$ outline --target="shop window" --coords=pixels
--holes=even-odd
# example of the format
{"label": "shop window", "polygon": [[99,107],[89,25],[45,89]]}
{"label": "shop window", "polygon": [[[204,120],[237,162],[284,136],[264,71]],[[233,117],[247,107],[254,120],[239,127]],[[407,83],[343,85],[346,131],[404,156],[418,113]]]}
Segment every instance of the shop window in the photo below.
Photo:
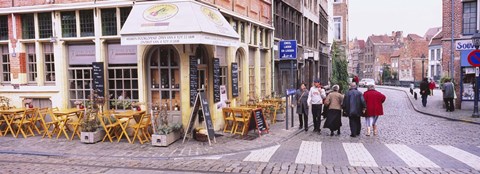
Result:
{"label": "shop window", "polygon": [[44,60],[45,66],[44,68],[46,77],[45,80],[46,84],[55,82],[55,64],[53,50],[53,44],[49,43],[44,43],[43,46],[44,51],[43,52],[44,56]]}
{"label": "shop window", "polygon": [[[237,50],[236,57],[236,61],[238,64],[238,92],[240,95],[241,96],[243,91],[243,77],[242,68],[243,66],[242,55],[239,50],[238,52]],[[242,97],[239,97],[237,99],[238,103],[242,103]]]}
{"label": "shop window", "polygon": [[8,49],[8,45],[0,45],[1,61],[1,69],[2,77],[1,82],[4,83],[10,83],[11,79],[10,74],[10,59]]}
{"label": "shop window", "polygon": [[475,1],[471,1],[473,2],[463,2],[463,25],[463,35],[471,35],[475,33],[476,33],[477,23],[477,2]]}
{"label": "shop window", "polygon": [[35,32],[34,19],[34,15],[32,14],[23,14],[21,15],[22,31],[22,38],[25,39],[34,39],[35,37]]}
{"label": "shop window", "polygon": [[227,66],[220,66],[220,85],[227,85],[227,73],[228,69]]}
{"label": "shop window", "polygon": [[122,28],[126,20],[129,15],[132,8],[130,7],[122,7],[124,8],[120,8],[120,20],[121,26]]}
{"label": "shop window", "polygon": [[102,9],[101,12],[102,30],[102,35],[106,36],[113,35],[117,35],[117,26],[116,9],[114,8],[110,9]]}
{"label": "shop window", "polygon": [[26,50],[27,58],[27,62],[26,60],[27,66],[27,75],[28,83],[32,84],[36,84],[37,74],[37,65],[35,49],[35,45],[33,44],[28,44],[27,46],[26,44],[27,52]]}
{"label": "shop window", "polygon": [[62,37],[75,37],[77,36],[76,25],[76,19],[75,12],[73,11],[69,12],[61,12],[62,31]]}
{"label": "shop window", "polygon": [[70,106],[73,106],[75,101],[86,101],[91,92],[92,88],[92,78],[91,73],[92,69],[91,65],[70,65],[69,69],[69,76],[68,80],[69,84]]}
{"label": "shop window", "polygon": [[39,37],[42,38],[48,38],[52,36],[52,17],[50,12],[45,12],[47,13],[38,13],[38,21]]}
{"label": "shop window", "polygon": [[257,97],[255,94],[255,85],[256,87],[255,80],[255,64],[254,62],[255,58],[255,54],[254,56],[255,51],[254,49],[250,49],[249,52],[250,53],[249,56],[248,66],[249,76],[248,83],[249,81],[249,96],[250,98]]}
{"label": "shop window", "polygon": [[8,40],[8,19],[6,15],[2,16],[0,16],[0,40]]}
{"label": "shop window", "polygon": [[149,67],[151,82],[150,87],[152,104],[166,106],[169,111],[180,111],[180,72],[179,59],[175,52],[173,48],[169,47],[160,47],[155,49],[150,56],[150,62]]}
{"label": "shop window", "polygon": [[138,77],[137,68],[135,64],[118,65],[112,65],[110,64],[108,68],[108,85],[110,102],[109,103],[111,109],[131,109],[131,102],[138,102],[139,98],[138,83]]}
{"label": "shop window", "polygon": [[80,32],[81,37],[95,36],[94,35],[94,25],[93,10],[82,10],[79,12],[80,18]]}

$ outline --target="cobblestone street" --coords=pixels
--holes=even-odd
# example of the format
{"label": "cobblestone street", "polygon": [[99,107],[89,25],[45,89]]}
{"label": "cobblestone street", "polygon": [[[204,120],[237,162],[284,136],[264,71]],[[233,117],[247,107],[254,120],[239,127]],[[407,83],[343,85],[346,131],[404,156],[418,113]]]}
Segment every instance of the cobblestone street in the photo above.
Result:
{"label": "cobblestone street", "polygon": [[380,131],[378,136],[365,136],[363,131],[360,137],[351,138],[347,117],[342,118],[342,131],[340,136],[328,136],[329,131],[323,128],[320,136],[316,133],[299,131],[295,128],[288,130],[284,129],[284,122],[277,123],[269,135],[249,140],[225,136],[218,139],[218,143],[212,146],[192,140],[183,145],[179,141],[167,148],[157,148],[149,145],[129,144],[125,142],[115,143],[99,143],[92,145],[82,144],[78,141],[69,141],[62,139],[42,139],[38,137],[24,138],[0,137],[0,173],[177,173],[199,172],[204,173],[479,173],[480,168],[479,125],[467,122],[462,122],[420,114],[414,110],[405,93],[401,91],[378,88],[388,97],[385,106],[385,115],[380,117],[378,122]]}

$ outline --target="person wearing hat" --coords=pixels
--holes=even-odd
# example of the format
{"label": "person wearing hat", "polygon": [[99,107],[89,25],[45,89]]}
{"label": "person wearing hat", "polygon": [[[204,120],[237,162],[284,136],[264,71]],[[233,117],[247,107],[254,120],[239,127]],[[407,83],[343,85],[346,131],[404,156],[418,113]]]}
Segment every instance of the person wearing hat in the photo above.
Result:
{"label": "person wearing hat", "polygon": [[322,87],[319,80],[317,79],[315,80],[314,81],[314,86],[310,88],[308,97],[307,102],[308,104],[312,106],[312,114],[313,116],[314,130],[312,131],[320,133],[320,129],[321,115],[323,107],[323,101],[326,97],[326,93],[324,89]]}

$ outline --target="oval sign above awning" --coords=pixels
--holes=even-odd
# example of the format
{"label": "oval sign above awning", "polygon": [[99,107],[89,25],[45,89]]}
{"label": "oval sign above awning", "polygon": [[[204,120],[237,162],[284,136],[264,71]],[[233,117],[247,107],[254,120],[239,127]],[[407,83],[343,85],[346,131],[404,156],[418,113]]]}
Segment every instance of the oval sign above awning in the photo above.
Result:
{"label": "oval sign above awning", "polygon": [[221,14],[218,10],[195,1],[188,0],[182,1],[141,4],[134,5],[120,33],[122,45],[155,45],[178,44],[204,44],[224,46],[238,46],[239,40],[239,36],[229,23]]}

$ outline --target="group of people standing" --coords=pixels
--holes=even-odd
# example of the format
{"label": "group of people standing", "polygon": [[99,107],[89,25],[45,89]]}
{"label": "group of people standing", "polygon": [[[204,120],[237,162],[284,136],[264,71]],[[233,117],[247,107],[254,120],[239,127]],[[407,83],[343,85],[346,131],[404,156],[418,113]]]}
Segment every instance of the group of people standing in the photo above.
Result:
{"label": "group of people standing", "polygon": [[[450,79],[446,78],[448,79],[445,79],[444,83],[441,87],[443,94],[443,100],[445,104],[446,110],[446,112],[452,112],[456,109],[454,107],[454,103],[453,101],[455,97],[456,99],[454,86]],[[422,99],[422,107],[426,107],[427,103],[427,99],[428,95],[433,96],[433,91],[436,87],[436,85],[433,79],[431,79],[429,83],[427,78],[424,78],[420,84],[420,92]]]}
{"label": "group of people standing", "polygon": [[364,93],[357,90],[357,83],[354,82],[350,84],[350,89],[345,95],[340,92],[340,87],[337,85],[333,85],[330,92],[328,94],[322,86],[319,80],[315,80],[313,86],[308,90],[303,82],[295,94],[297,111],[299,118],[299,128],[308,131],[308,110],[310,105],[312,110],[314,132],[318,132],[320,135],[321,125],[321,117],[323,114],[326,118],[323,128],[327,128],[330,129],[330,136],[335,135],[335,130],[339,136],[340,134],[340,128],[342,125],[341,118],[342,114],[349,118],[351,137],[356,137],[360,135],[361,129],[361,117],[365,117],[367,129],[366,135],[370,136],[373,130],[374,135],[378,134],[377,124],[376,123],[379,116],[383,115],[383,104],[386,99],[385,95],[375,90],[375,86],[373,85],[368,86],[368,90]]}

